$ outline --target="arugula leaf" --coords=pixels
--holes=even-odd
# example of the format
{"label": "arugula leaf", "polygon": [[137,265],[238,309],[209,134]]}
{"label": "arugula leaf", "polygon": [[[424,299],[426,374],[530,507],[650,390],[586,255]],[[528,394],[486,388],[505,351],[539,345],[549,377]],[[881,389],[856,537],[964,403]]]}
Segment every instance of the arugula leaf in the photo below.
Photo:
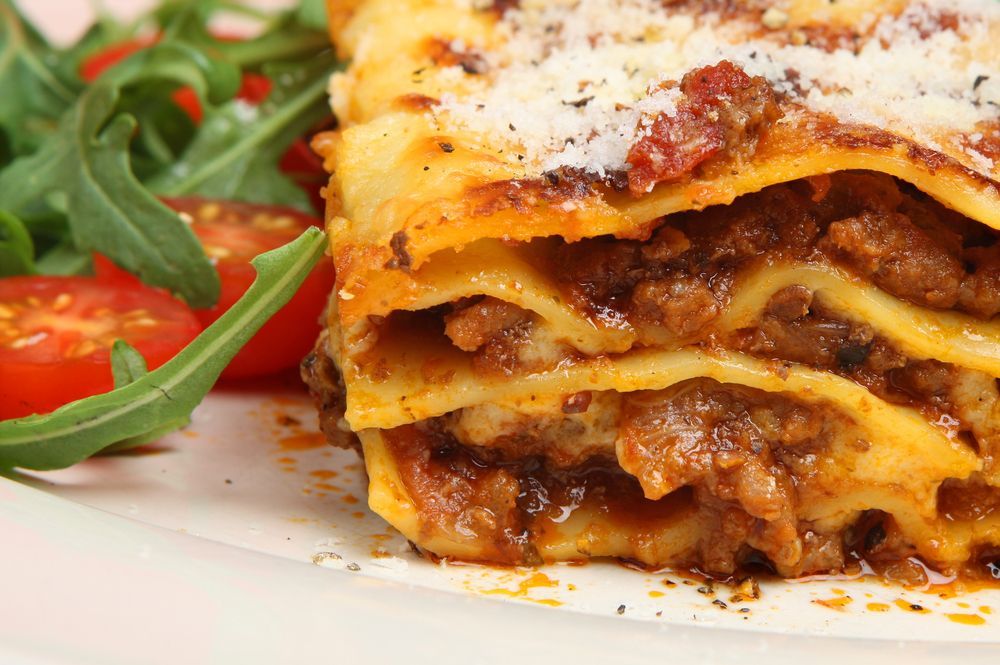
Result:
{"label": "arugula leaf", "polygon": [[111,367],[114,379],[115,389],[123,388],[145,376],[148,372],[148,367],[144,357],[133,347],[123,340],[118,339],[114,342],[111,352]]}
{"label": "arugula leaf", "polygon": [[38,273],[44,275],[58,275],[71,276],[90,272],[92,268],[92,260],[90,254],[78,251],[69,240],[57,244],[41,255],[35,262],[35,267]]}
{"label": "arugula leaf", "polygon": [[297,20],[303,25],[318,31],[326,32],[328,29],[328,18],[325,0],[300,0],[297,12]]}
{"label": "arugula leaf", "polygon": [[76,99],[78,89],[66,81],[54,67],[59,55],[21,15],[10,0],[0,0],[0,127],[6,135],[13,155],[29,153],[36,148],[47,135],[54,131],[61,115]]}
{"label": "arugula leaf", "polygon": [[100,80],[86,89],[72,109],[63,117],[58,132],[47,140],[35,154],[18,159],[0,173],[0,200],[6,208],[18,214],[54,192],[64,194],[71,236],[78,249],[99,251],[149,284],[165,287],[179,294],[194,307],[207,307],[215,303],[219,292],[219,279],[196,237],[177,215],[145,189],[130,169],[129,145],[136,128],[136,120],[128,114],[114,115],[122,87],[132,82],[156,80],[188,85],[210,103],[233,96],[240,82],[238,67],[213,60],[187,44],[167,43],[141,52],[108,71]]}
{"label": "arugula leaf", "polygon": [[257,70],[269,63],[306,60],[330,49],[329,36],[325,29],[321,31],[302,23],[298,20],[301,15],[293,10],[276,16],[273,23],[260,35],[253,39],[237,41],[216,41],[212,47],[222,57],[247,69]]}
{"label": "arugula leaf", "polygon": [[261,203],[292,205],[308,212],[314,212],[306,194],[278,170],[280,157],[291,143],[329,114],[326,85],[338,62],[328,51],[308,62],[292,63],[279,67],[266,67],[264,71],[273,82],[271,96],[257,108],[238,100],[230,102],[207,117],[198,135],[184,154],[171,168],[146,182],[150,190],[165,196],[196,195]]}
{"label": "arugula leaf", "polygon": [[34,261],[34,244],[28,231],[19,218],[0,210],[0,277],[31,273],[35,272]]}
{"label": "arugula leaf", "polygon": [[[325,252],[325,234],[312,227],[290,244],[257,257],[253,263],[259,275],[248,291],[236,304],[173,359],[157,369],[111,392],[71,403],[50,414],[0,422],[0,468],[46,470],[68,467],[112,446],[133,445],[158,437],[183,424],[211,388],[224,368],[240,349],[272,315],[288,302]],[[119,365],[125,361],[122,356],[119,352]]]}

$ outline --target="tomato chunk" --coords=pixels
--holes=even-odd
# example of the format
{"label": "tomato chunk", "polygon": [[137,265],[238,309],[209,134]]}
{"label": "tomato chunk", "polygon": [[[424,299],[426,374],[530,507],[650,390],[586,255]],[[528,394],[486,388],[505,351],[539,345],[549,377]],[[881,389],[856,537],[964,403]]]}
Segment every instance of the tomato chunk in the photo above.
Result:
{"label": "tomato chunk", "polygon": [[93,278],[20,276],[0,280],[0,419],[16,418],[36,413],[48,413],[69,402],[112,390],[114,385],[110,362],[110,351],[115,340],[122,339],[138,349],[152,370],[167,362],[200,333],[202,325],[186,305],[163,292],[137,283],[118,285]]}
{"label": "tomato chunk", "polygon": [[[166,199],[165,203],[183,215],[201,241],[206,253],[216,266],[221,280],[221,297],[214,308],[194,312],[206,327],[210,325],[234,304],[250,286],[257,275],[250,262],[257,255],[291,242],[310,226],[321,224],[320,220],[290,208],[223,201],[189,197]],[[311,348],[321,328],[320,319],[334,282],[332,262],[322,260],[313,271],[290,302],[272,318],[238,354],[223,373],[223,378],[231,379],[263,376],[296,366]]]}

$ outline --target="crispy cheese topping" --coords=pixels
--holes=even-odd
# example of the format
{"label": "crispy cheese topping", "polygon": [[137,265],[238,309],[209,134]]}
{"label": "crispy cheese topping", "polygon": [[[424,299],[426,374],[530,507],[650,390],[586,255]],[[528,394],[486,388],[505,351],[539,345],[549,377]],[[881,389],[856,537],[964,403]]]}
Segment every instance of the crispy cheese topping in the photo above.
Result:
{"label": "crispy cheese topping", "polygon": [[[784,122],[803,122],[803,117],[788,110],[803,109],[826,114],[843,123],[868,125],[888,130],[932,150],[956,154],[966,166],[992,178],[1000,177],[995,146],[1000,144],[1000,5],[991,0],[924,1],[908,4],[900,13],[880,15],[860,11],[849,24],[795,22],[781,9],[756,10],[748,3],[730,3],[726,14],[703,10],[704,4],[653,0],[526,0],[500,18],[501,48],[482,53],[484,71],[471,77],[458,66],[444,68],[437,75],[462,82],[432,112],[444,129],[471,131],[482,138],[483,145],[502,146],[499,156],[523,167],[527,176],[563,167],[578,168],[601,175],[629,169],[629,148],[649,134],[657,117],[673,117],[683,97],[677,84],[691,70],[729,60],[752,76],[764,76],[783,101]],[[452,43],[453,52],[479,51],[476,44]]]}

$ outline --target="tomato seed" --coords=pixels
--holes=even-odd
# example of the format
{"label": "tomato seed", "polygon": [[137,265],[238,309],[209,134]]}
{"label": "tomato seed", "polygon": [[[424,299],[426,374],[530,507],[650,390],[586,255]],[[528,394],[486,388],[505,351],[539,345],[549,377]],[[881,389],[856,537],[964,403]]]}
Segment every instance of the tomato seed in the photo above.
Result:
{"label": "tomato seed", "polygon": [[209,203],[201,206],[196,213],[198,217],[201,221],[210,222],[215,220],[223,210],[220,205],[216,203]]}
{"label": "tomato seed", "polygon": [[77,358],[88,356],[98,350],[98,345],[92,340],[84,340],[73,347],[69,353],[70,357]]}
{"label": "tomato seed", "polygon": [[291,217],[287,215],[283,215],[275,216],[263,213],[254,216],[251,222],[252,226],[259,229],[269,231],[290,229],[297,226],[296,221]]}
{"label": "tomato seed", "polygon": [[225,259],[232,256],[232,251],[227,248],[219,246],[205,244],[204,247],[205,252],[208,257],[218,259]]}
{"label": "tomato seed", "polygon": [[72,296],[68,293],[61,293],[53,302],[52,307],[55,312],[63,312],[71,306],[73,302]]}
{"label": "tomato seed", "polygon": [[33,335],[19,338],[10,343],[8,346],[14,349],[22,349],[37,344],[47,338],[47,333],[37,333]]}
{"label": "tomato seed", "polygon": [[99,347],[109,349],[113,347],[114,343],[118,338],[119,336],[113,333],[105,334],[97,338],[96,341]]}
{"label": "tomato seed", "polygon": [[124,322],[122,326],[124,330],[130,330],[135,328],[155,326],[159,323],[155,320],[150,318],[141,318],[143,319],[132,320]]}

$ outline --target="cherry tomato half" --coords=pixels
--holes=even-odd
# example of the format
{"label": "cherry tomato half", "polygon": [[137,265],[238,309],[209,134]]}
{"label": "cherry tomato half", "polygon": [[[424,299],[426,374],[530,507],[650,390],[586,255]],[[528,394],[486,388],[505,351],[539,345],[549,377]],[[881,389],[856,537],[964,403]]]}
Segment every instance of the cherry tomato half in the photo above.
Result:
{"label": "cherry tomato half", "polygon": [[[167,205],[192,219],[191,228],[201,241],[206,253],[213,261],[222,281],[222,294],[214,308],[194,312],[207,327],[223,314],[247,291],[257,274],[249,261],[259,254],[286,245],[311,226],[319,225],[320,221],[289,208],[193,198],[179,198],[165,200]],[[321,261],[302,285],[295,297],[271,319],[237,355],[222,374],[223,378],[232,379],[266,375],[297,366],[312,347],[320,330],[319,320],[333,286],[333,264],[328,261]]]}
{"label": "cherry tomato half", "polygon": [[[165,204],[182,214],[202,243],[206,253],[215,265],[221,279],[221,293],[218,303],[210,309],[195,310],[195,314],[205,327],[209,326],[242,297],[257,275],[250,262],[258,255],[291,242],[310,226],[321,226],[321,221],[290,208],[190,197],[164,199]],[[295,367],[310,350],[321,328],[319,321],[334,283],[334,272],[331,262],[321,260],[290,302],[272,318],[238,354],[223,373],[221,378],[234,379],[264,376]],[[135,286],[144,288],[138,278],[119,268],[102,255],[94,254],[94,268],[97,279],[124,288]]]}
{"label": "cherry tomato half", "polygon": [[155,369],[169,360],[200,333],[202,325],[186,305],[161,291],[137,284],[119,285],[93,278],[20,276],[0,280],[0,420],[50,412],[67,403],[112,390],[114,385],[110,362],[110,350],[116,338],[128,342],[144,356],[150,369]]}
{"label": "cherry tomato half", "polygon": [[[319,225],[320,221],[289,208],[193,198],[166,199],[165,203],[191,220],[191,228],[200,239],[207,254],[214,262],[221,278],[222,288],[219,302],[213,308],[194,312],[206,327],[210,325],[235,303],[251,285],[257,274],[249,262],[258,255],[291,242],[310,226]],[[321,261],[303,284],[292,300],[270,320],[240,352],[223,373],[223,378],[241,378],[263,376],[296,366],[311,348],[320,330],[319,321],[334,283],[332,262]]]}

